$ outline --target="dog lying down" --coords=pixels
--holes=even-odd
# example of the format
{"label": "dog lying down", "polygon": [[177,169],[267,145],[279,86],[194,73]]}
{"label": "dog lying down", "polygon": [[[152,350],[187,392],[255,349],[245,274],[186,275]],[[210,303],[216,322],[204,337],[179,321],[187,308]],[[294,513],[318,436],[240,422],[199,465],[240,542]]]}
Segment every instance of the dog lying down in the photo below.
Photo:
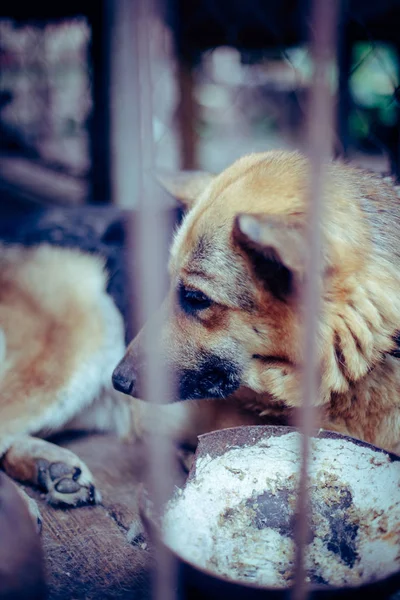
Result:
{"label": "dog lying down", "polygon": [[[156,408],[134,399],[141,396],[143,356],[140,333],[129,346],[124,357],[122,318],[105,290],[103,266],[97,258],[74,251],[45,246],[30,249],[3,246],[0,253],[0,326],[5,334],[1,339],[0,400],[0,451],[2,467],[11,478],[45,488],[49,502],[73,506],[97,501],[99,495],[88,467],[74,454],[43,439],[51,433],[68,428],[112,430],[121,435],[142,434],[150,427],[167,428],[178,442],[194,443],[199,432],[240,424],[289,423],[301,401],[299,379],[303,362],[300,292],[306,279],[307,221],[305,214],[309,170],[306,158],[297,153],[270,152],[243,157],[218,176],[195,172],[164,178],[165,187],[187,206],[187,213],[172,245],[170,261],[171,289],[159,318],[163,320],[158,348],[176,378],[180,402]],[[400,448],[400,363],[397,345],[400,316],[400,203],[392,182],[340,163],[333,163],[326,167],[325,210],[323,225],[322,304],[319,340],[321,386],[318,405],[319,426],[345,433],[394,451]],[[37,508],[31,504],[31,511],[38,517]]]}

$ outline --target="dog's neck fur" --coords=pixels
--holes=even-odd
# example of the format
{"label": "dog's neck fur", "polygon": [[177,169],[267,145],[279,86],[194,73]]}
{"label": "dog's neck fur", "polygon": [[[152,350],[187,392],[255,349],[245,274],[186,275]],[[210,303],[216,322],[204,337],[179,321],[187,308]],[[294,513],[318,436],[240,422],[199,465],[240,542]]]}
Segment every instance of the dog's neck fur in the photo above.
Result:
{"label": "dog's neck fur", "polygon": [[[319,399],[319,421],[327,427],[340,430],[380,445],[393,448],[399,441],[398,427],[394,425],[394,412],[400,414],[400,361],[390,355],[396,348],[396,337],[400,328],[400,279],[398,259],[400,255],[398,244],[400,225],[397,213],[398,198],[394,186],[362,173],[359,206],[364,223],[368,223],[368,228],[362,227],[344,233],[345,241],[334,239],[344,234],[332,227],[326,234],[327,242],[332,248],[347,248],[346,252],[354,252],[357,265],[347,256],[336,256],[332,262],[341,265],[346,261],[352,268],[328,271],[325,278],[320,332],[321,366],[321,391]],[[278,400],[290,407],[299,406],[301,393],[300,366],[285,371],[268,369],[265,374],[264,381],[268,394],[254,395],[252,400],[245,394],[245,401],[253,410],[256,406],[260,414],[268,415]],[[362,249],[357,247],[362,241]]]}
{"label": "dog's neck fur", "polygon": [[[371,263],[355,277],[349,278],[346,282],[347,289],[343,291],[343,302],[327,299],[324,316],[321,321],[321,343],[323,347],[321,369],[321,390],[317,422],[321,426],[347,433],[383,447],[395,449],[399,441],[397,428],[392,425],[393,409],[400,411],[400,375],[399,360],[389,354],[397,347],[394,338],[398,330],[398,316],[400,312],[399,282],[397,274],[378,260]],[[268,369],[265,374],[265,384],[269,390],[268,394],[251,394],[247,389],[237,394],[250,410],[257,410],[260,416],[270,418],[280,411],[290,420],[294,414],[293,410],[301,404],[301,371],[299,367],[289,368],[282,378],[282,369]]]}

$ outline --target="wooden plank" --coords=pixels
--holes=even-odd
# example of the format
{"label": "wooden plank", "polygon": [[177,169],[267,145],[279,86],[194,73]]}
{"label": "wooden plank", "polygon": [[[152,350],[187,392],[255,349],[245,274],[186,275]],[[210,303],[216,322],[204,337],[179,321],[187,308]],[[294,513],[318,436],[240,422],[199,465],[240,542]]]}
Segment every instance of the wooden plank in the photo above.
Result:
{"label": "wooden plank", "polygon": [[111,184],[110,109],[111,45],[111,32],[114,20],[114,8],[117,3],[100,0],[91,4],[88,16],[91,27],[91,38],[89,52],[92,92],[93,106],[88,122],[88,127],[90,138],[91,172],[90,177],[91,185],[90,202],[98,204],[109,204],[111,200]]}
{"label": "wooden plank", "polygon": [[67,206],[82,204],[86,201],[88,194],[88,187],[86,181],[68,175],[51,169],[25,158],[19,157],[2,156],[0,158],[0,189],[4,187],[10,191],[14,189],[16,193],[27,199],[40,204],[66,205]]}
{"label": "wooden plank", "polygon": [[65,441],[60,444],[69,448],[85,461],[95,476],[97,485],[102,495],[102,502],[100,506],[69,509],[59,509],[46,505],[44,495],[29,489],[28,493],[37,500],[43,517],[42,537],[49,591],[49,600],[82,599],[89,600],[134,598],[138,600],[149,598],[149,574],[151,566],[151,554],[143,536],[138,536],[132,543],[128,543],[127,534],[131,523],[138,520],[137,492],[143,469],[143,455],[140,445],[127,445],[111,436],[101,435],[92,435]]}

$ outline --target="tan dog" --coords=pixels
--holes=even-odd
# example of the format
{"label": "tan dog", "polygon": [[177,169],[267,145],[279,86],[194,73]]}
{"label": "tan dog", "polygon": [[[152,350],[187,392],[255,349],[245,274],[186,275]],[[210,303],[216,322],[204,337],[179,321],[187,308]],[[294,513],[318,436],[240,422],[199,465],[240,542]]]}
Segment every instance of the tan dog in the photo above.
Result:
{"label": "tan dog", "polygon": [[[198,429],[243,422],[260,422],[273,416],[285,421],[301,402],[299,372],[307,357],[303,356],[300,293],[307,274],[304,270],[307,228],[306,210],[309,164],[299,153],[269,152],[244,157],[217,177],[200,173],[166,181],[168,189],[186,204],[189,210],[172,246],[170,264],[171,288],[164,312],[164,324],[159,346],[174,373],[181,399],[221,398],[213,403],[197,403],[194,408],[202,421]],[[325,211],[323,226],[322,311],[319,342],[321,384],[319,406],[319,425],[346,433],[392,450],[400,449],[400,360],[396,356],[396,339],[400,322],[400,206],[394,185],[381,178],[340,163],[333,163],[326,168]],[[132,343],[113,375],[114,387],[126,393],[140,395],[143,359],[140,334]]]}
{"label": "tan dog", "polygon": [[[13,478],[39,486],[46,491],[48,500],[54,504],[66,504],[71,506],[97,501],[92,474],[82,461],[71,452],[31,435],[43,437],[71,426],[89,429],[113,429],[123,434],[129,425],[128,408],[122,395],[113,390],[111,384],[112,366],[122,357],[124,350],[122,318],[105,290],[106,279],[101,261],[93,257],[70,250],[63,250],[44,245],[33,249],[4,246],[0,248],[0,322],[1,344],[0,373],[0,459],[3,469]],[[37,514],[37,509],[31,501],[31,510]]]}
{"label": "tan dog", "polygon": [[[11,478],[39,487],[46,492],[50,504],[74,506],[96,502],[100,496],[89,468],[75,454],[44,439],[49,435],[67,429],[109,431],[125,436],[155,427],[159,419],[153,424],[154,411],[147,410],[148,405],[114,390],[111,381],[112,370],[125,353],[124,329],[121,315],[106,291],[106,276],[101,259],[77,251],[42,245],[32,249],[15,246],[0,246],[0,465]],[[183,436],[186,414],[177,404],[172,411],[166,410],[161,422],[179,438]],[[34,519],[40,524],[40,515],[36,503],[18,487]]]}

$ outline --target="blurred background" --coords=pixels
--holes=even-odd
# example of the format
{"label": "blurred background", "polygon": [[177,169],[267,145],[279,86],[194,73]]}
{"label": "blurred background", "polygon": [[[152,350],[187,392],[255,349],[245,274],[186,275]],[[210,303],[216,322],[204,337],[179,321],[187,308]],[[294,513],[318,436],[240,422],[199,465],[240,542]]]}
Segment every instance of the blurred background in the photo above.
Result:
{"label": "blurred background", "polygon": [[[307,42],[308,2],[301,0],[231,2],[227,0],[163,0],[151,26],[151,75],[153,86],[153,126],[157,166],[168,168],[200,168],[218,172],[243,153],[274,148],[302,148],[304,109],[312,80]],[[33,3],[16,0],[3,5],[0,15],[0,171],[1,211],[9,213],[33,203],[70,206],[114,203],[111,180],[112,164],[113,106],[118,95],[124,93],[118,61],[118,27],[129,15],[129,2],[108,0],[48,3],[40,1]],[[399,173],[399,99],[400,5],[398,0],[342,0],[337,69],[332,75],[332,83],[337,92],[336,154],[378,171]],[[132,88],[132,109],[138,100]]]}

